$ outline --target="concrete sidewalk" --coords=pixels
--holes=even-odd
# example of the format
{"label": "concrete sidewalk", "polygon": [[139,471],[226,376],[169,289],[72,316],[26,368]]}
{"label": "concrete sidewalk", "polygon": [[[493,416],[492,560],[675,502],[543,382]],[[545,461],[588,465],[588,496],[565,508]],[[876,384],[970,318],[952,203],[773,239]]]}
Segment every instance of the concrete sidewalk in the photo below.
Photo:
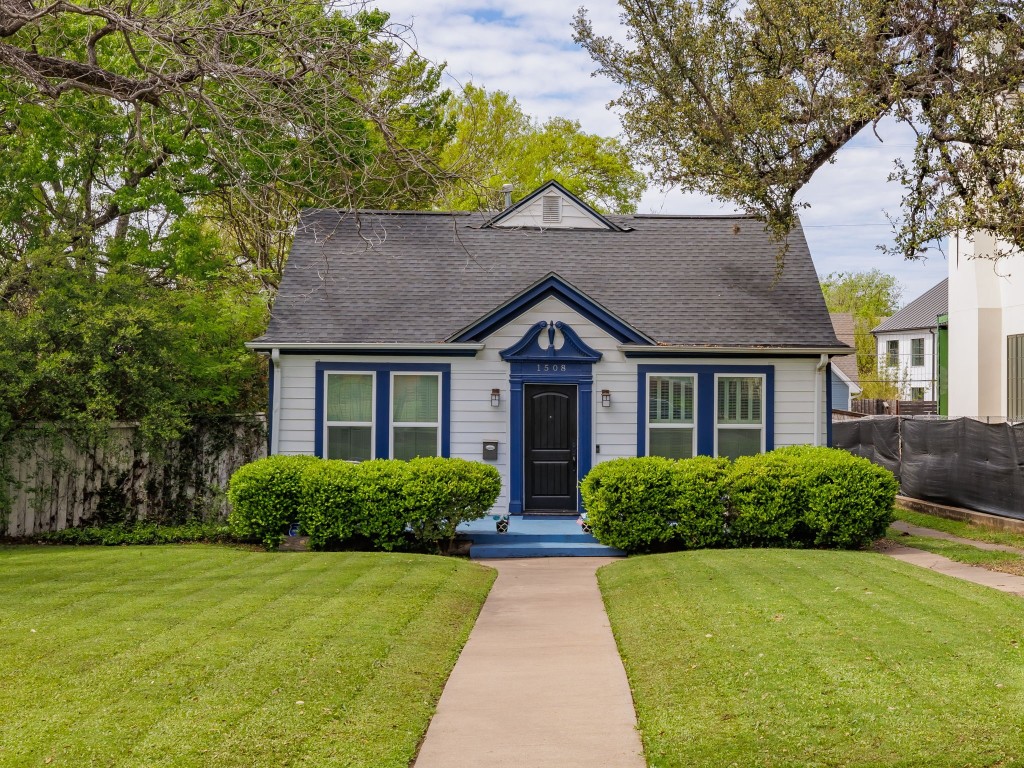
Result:
{"label": "concrete sidewalk", "polygon": [[500,573],[445,688],[415,764],[416,768],[555,768],[641,768],[645,766],[630,692],[596,582],[595,570],[613,559],[572,557],[489,561]]}
{"label": "concrete sidewalk", "polygon": [[932,570],[950,576],[1024,597],[1024,577],[998,572],[981,567],[957,562],[943,556],[913,548],[896,545],[882,551],[884,554],[914,565]]}

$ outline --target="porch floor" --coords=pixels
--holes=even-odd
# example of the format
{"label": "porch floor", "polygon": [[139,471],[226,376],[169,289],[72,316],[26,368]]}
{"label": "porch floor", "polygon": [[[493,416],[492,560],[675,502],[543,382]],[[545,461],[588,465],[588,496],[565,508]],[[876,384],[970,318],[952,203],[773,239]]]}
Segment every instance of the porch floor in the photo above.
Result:
{"label": "porch floor", "polygon": [[458,529],[460,536],[471,541],[470,558],[477,559],[516,558],[535,557],[611,557],[624,556],[623,551],[600,544],[592,535],[584,532],[578,522],[578,516],[551,516],[511,515],[508,533],[500,534],[496,531],[497,516],[489,515],[481,519],[461,524]]}

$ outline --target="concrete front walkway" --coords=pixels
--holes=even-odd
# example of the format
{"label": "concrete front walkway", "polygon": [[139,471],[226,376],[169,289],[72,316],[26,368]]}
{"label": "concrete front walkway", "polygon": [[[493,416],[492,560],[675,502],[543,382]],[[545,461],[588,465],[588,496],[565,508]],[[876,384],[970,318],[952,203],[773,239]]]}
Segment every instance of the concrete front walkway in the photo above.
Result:
{"label": "concrete front walkway", "polygon": [[882,551],[883,553],[896,559],[954,577],[992,588],[1024,597],[1024,577],[998,572],[982,567],[957,562],[943,556],[922,550],[896,545]]}
{"label": "concrete front walkway", "polygon": [[596,582],[595,570],[612,559],[572,557],[489,561],[500,573],[445,688],[415,764],[416,768],[573,768],[641,768],[645,765],[630,692]]}

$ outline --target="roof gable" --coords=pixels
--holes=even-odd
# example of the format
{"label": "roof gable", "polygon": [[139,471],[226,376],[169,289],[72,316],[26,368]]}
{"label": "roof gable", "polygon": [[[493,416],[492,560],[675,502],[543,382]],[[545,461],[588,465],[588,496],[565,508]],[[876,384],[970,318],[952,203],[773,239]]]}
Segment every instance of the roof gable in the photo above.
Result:
{"label": "roof gable", "polygon": [[570,192],[556,181],[550,180],[515,204],[488,220],[483,226],[497,228],[590,229],[621,231],[621,229]]}
{"label": "roof gable", "polygon": [[549,297],[554,297],[596,325],[621,343],[653,344],[651,339],[616,316],[556,274],[551,273],[543,279],[521,292],[448,339],[453,342],[480,341]]}

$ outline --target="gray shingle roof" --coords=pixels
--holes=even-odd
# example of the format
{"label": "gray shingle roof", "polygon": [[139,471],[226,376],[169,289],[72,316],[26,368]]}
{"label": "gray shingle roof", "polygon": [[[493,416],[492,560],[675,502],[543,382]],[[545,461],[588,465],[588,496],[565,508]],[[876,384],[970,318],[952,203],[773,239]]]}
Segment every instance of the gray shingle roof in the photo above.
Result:
{"label": "gray shingle roof", "polygon": [[[831,313],[830,316],[837,339],[841,342],[851,347],[856,347],[855,332],[855,323],[852,313]],[[836,356],[831,359],[833,366],[837,367],[853,382],[859,385],[859,373],[855,354]]]}
{"label": "gray shingle roof", "polygon": [[632,231],[480,228],[487,218],[484,214],[310,211],[303,214],[265,336],[255,340],[260,345],[296,343],[339,344],[384,342],[413,343],[442,342],[553,272],[630,325],[661,344],[815,347],[838,346],[802,230],[794,230],[782,275],[776,280],[776,247],[758,221],[749,217],[608,216],[618,225],[631,227]]}
{"label": "gray shingle roof", "polygon": [[899,311],[885,320],[873,329],[872,333],[888,332],[917,329],[937,328],[937,316],[948,312],[948,279],[944,279]]}

